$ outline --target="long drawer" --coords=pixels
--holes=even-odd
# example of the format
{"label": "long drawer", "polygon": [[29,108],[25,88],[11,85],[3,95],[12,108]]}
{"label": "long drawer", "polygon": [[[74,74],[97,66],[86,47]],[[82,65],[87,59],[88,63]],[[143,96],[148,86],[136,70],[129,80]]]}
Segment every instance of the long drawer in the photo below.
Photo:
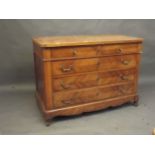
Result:
{"label": "long drawer", "polygon": [[91,88],[84,90],[68,91],[62,92],[58,92],[54,93],[53,97],[54,103],[54,108],[58,108],[68,106],[79,104],[82,104],[91,102],[101,100],[103,100],[116,97],[121,96],[132,94],[134,94],[136,90],[134,83],[133,84],[121,85],[110,87],[103,88],[101,87]]}
{"label": "long drawer", "polygon": [[83,75],[73,76],[58,78],[53,79],[53,87],[54,91],[62,91],[78,89],[92,87],[106,85],[110,85],[120,83],[131,82],[135,80],[136,80],[137,70],[135,69],[130,69],[126,70],[122,70],[107,72],[88,73],[87,73]]}
{"label": "long drawer", "polygon": [[84,59],[72,60],[56,61],[51,63],[52,67],[52,71],[54,76],[64,75],[68,75],[70,74],[87,72],[100,71],[106,71],[123,69],[127,69],[131,68],[136,67],[137,63],[137,60],[138,54],[135,54],[131,55],[123,55],[119,56],[98,58]]}
{"label": "long drawer", "polygon": [[136,53],[140,52],[141,48],[141,46],[142,45],[134,43],[136,44],[122,44],[104,45],[99,45],[89,46],[67,47],[62,47],[51,49],[51,58],[56,59],[60,59],[77,58],[85,58],[94,57],[107,56],[112,55],[127,54]]}

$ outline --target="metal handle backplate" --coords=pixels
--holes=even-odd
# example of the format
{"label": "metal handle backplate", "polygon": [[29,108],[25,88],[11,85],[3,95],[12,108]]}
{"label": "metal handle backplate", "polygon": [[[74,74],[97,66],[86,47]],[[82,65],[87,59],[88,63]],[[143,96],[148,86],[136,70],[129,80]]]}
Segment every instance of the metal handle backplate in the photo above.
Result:
{"label": "metal handle backplate", "polygon": [[72,52],[74,57],[77,56],[77,50],[75,49],[74,48]]}
{"label": "metal handle backplate", "polygon": [[68,66],[70,67],[65,68],[64,65],[61,65],[61,71],[64,72],[69,72],[73,70],[73,65]]}
{"label": "metal handle backplate", "polygon": [[128,76],[126,75],[120,75],[121,80],[129,80]]}
{"label": "metal handle backplate", "polygon": [[126,92],[123,88],[119,88],[119,92],[122,94],[125,94]]}
{"label": "metal handle backplate", "polygon": [[129,64],[129,61],[127,60],[122,60],[122,62],[121,60],[122,64],[127,65]]}
{"label": "metal handle backplate", "polygon": [[70,85],[66,84],[62,81],[61,83],[61,87],[64,89],[69,89],[70,87]]}
{"label": "metal handle backplate", "polygon": [[123,51],[120,47],[116,52],[118,54],[124,53],[123,52]]}

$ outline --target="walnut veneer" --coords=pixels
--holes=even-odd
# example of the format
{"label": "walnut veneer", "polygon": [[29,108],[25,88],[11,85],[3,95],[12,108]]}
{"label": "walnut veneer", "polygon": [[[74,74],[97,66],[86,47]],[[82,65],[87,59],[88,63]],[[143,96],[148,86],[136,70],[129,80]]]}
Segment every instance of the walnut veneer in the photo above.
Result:
{"label": "walnut veneer", "polygon": [[36,82],[36,96],[39,104],[44,115],[45,120],[47,121],[56,116],[75,115],[83,113],[120,105],[128,102],[137,105],[138,99],[137,90],[139,66],[143,39],[139,38],[117,35],[100,35],[96,36],[72,36],[38,37],[33,39]]}

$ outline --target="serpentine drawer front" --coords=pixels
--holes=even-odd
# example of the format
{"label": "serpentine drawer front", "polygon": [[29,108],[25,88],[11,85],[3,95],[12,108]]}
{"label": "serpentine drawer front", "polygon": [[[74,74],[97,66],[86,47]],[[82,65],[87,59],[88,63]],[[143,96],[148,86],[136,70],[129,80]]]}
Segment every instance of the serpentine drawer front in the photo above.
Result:
{"label": "serpentine drawer front", "polygon": [[94,111],[114,106],[117,106],[126,103],[132,103],[133,105],[137,105],[138,99],[137,89],[139,69],[140,57],[143,39],[139,38],[117,35],[99,35],[97,36],[71,36],[39,37],[33,39],[35,72],[36,82],[36,97],[45,119],[48,124],[50,119],[57,116],[77,115],[86,112]]}

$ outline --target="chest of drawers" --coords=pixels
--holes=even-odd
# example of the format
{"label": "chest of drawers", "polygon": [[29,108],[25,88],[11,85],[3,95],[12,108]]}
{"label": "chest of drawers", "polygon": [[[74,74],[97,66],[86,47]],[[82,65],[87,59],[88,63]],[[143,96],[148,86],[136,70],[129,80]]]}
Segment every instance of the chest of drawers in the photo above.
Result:
{"label": "chest of drawers", "polygon": [[36,82],[36,97],[44,117],[46,121],[58,116],[77,115],[86,112],[94,111],[120,105],[129,102],[137,106],[138,98],[137,90],[140,55],[142,48],[143,39],[139,38],[117,35],[99,35],[97,36],[68,36],[60,37],[62,36],[48,37],[38,37],[33,39],[35,72]]}

